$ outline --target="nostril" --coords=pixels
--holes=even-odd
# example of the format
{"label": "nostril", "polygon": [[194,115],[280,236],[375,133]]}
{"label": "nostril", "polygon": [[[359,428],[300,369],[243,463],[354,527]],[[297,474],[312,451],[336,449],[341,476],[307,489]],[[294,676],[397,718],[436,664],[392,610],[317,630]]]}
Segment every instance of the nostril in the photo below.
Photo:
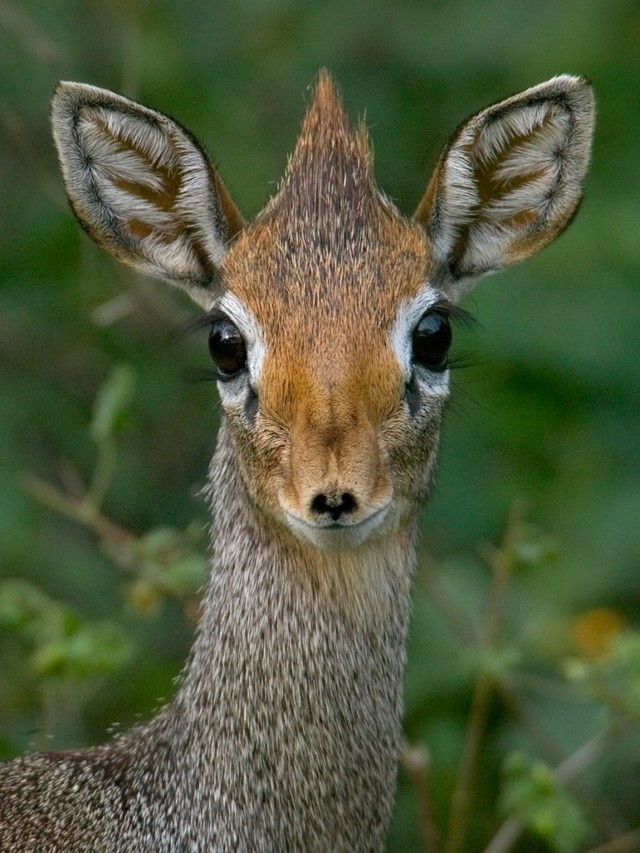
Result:
{"label": "nostril", "polygon": [[317,494],[312,500],[310,506],[312,512],[319,515],[329,515],[335,522],[344,514],[348,514],[354,511],[357,507],[357,502],[354,496],[348,492],[340,494],[333,494],[327,495],[323,493]]}

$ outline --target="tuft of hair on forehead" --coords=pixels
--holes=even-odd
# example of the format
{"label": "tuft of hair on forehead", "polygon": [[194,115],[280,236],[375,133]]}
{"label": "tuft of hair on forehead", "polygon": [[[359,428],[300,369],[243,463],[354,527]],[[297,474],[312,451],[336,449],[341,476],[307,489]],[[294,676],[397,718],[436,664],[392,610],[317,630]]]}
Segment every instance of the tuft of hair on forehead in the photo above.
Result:
{"label": "tuft of hair on forehead", "polygon": [[351,125],[340,96],[328,71],[323,69],[318,76],[313,97],[302,124],[302,128],[278,193],[273,202],[270,213],[278,218],[290,218],[291,222],[312,224],[322,232],[336,226],[353,233],[375,215],[374,211],[385,205],[377,189],[373,175],[373,157],[366,128],[362,120],[354,129]]}

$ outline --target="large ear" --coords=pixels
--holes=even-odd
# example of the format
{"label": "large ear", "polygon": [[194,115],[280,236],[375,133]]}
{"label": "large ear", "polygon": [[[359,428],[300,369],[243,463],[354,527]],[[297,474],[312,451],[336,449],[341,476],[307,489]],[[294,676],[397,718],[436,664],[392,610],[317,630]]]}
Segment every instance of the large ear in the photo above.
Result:
{"label": "large ear", "polygon": [[189,133],[171,119],[108,91],[82,84],[63,82],[58,85],[52,101],[52,126],[66,187],[73,209],[81,224],[95,241],[123,261],[146,273],[167,279],[184,287],[198,303],[208,307],[211,301],[211,289],[217,268],[223,260],[228,242],[243,226],[243,219],[202,149]]}
{"label": "large ear", "polygon": [[562,75],[485,109],[461,126],[446,149],[415,215],[424,223],[431,239],[443,286],[450,298],[457,301],[472,286],[478,277],[525,258],[554,240],[569,225],[581,198],[581,185],[588,167],[595,116],[595,104],[591,86],[586,79]]}

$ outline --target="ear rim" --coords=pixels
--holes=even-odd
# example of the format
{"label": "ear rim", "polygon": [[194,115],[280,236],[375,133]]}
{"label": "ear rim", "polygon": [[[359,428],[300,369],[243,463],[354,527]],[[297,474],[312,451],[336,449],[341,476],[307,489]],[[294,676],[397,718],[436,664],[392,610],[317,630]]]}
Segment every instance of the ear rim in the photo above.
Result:
{"label": "ear rim", "polygon": [[[445,147],[424,193],[412,217],[423,226],[432,243],[440,275],[459,299],[483,276],[500,270],[527,257],[548,245],[565,231],[577,214],[583,198],[582,188],[590,163],[596,112],[595,94],[590,80],[584,75],[562,74],[508,97],[495,102],[473,114],[459,125]],[[443,210],[448,168],[452,168],[452,157],[489,123],[512,110],[535,106],[549,102],[561,104],[569,113],[572,121],[571,136],[564,148],[572,152],[567,159],[571,161],[572,178],[567,180],[552,207],[565,209],[559,217],[560,224],[551,221],[551,212],[529,227],[527,234],[531,237],[538,232],[534,245],[519,253],[516,246],[511,259],[495,267],[472,269],[457,268],[450,263],[451,254],[438,250],[438,229],[445,227]],[[474,221],[471,215],[448,226],[454,228]],[[449,234],[450,250],[455,238]]]}
{"label": "ear rim", "polygon": [[[197,303],[208,306],[212,298],[211,291],[230,243],[247,224],[203,147],[190,131],[170,116],[104,88],[72,81],[61,81],[56,85],[51,101],[51,126],[67,195],[72,212],[82,228],[92,240],[119,260],[144,274],[161,278],[186,290]],[[197,257],[200,269],[197,274],[179,274],[157,263],[144,252],[141,240],[126,232],[101,198],[97,181],[93,180],[92,193],[96,207],[90,208],[83,199],[87,197],[86,180],[82,175],[82,164],[86,163],[78,126],[83,109],[99,108],[137,118],[143,117],[173,141],[181,155],[205,175],[208,188],[207,208],[212,217],[206,227],[214,239],[205,234],[208,251],[196,251],[195,237],[192,246]],[[185,229],[194,233],[200,230],[197,225],[190,225]]]}

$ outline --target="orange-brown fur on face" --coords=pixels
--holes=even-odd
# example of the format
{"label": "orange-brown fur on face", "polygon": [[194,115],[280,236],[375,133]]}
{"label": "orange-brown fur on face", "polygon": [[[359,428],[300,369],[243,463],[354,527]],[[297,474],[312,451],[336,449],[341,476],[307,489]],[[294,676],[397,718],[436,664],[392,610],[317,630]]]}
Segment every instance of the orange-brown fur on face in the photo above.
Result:
{"label": "orange-brown fur on face", "polygon": [[378,191],[372,175],[372,160],[364,128],[353,131],[327,75],[322,76],[280,191],[252,226],[239,236],[225,260],[224,277],[228,287],[260,321],[267,352],[258,384],[259,414],[251,430],[230,411],[232,428],[241,457],[247,484],[272,513],[281,517],[283,510],[310,523],[310,502],[314,494],[352,492],[359,503],[354,522],[387,505],[394,494],[413,500],[423,496],[437,437],[438,406],[434,406],[430,424],[415,428],[403,402],[406,378],[389,339],[399,306],[420,293],[433,271],[428,240],[422,227],[405,219]]}

